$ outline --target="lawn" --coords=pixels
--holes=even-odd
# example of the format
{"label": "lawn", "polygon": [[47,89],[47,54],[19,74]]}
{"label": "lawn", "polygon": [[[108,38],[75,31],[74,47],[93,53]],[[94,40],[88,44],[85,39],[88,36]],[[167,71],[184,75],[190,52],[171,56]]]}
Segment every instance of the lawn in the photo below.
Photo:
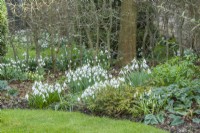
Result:
{"label": "lawn", "polygon": [[33,133],[31,132],[38,133],[73,133],[148,133],[164,133],[166,132],[161,130],[153,127],[138,123],[131,122],[126,120],[114,120],[107,118],[102,118],[89,116],[79,113],[62,112],[58,112],[46,110],[3,110],[1,111],[0,112],[0,133],[27,133],[25,132]]}

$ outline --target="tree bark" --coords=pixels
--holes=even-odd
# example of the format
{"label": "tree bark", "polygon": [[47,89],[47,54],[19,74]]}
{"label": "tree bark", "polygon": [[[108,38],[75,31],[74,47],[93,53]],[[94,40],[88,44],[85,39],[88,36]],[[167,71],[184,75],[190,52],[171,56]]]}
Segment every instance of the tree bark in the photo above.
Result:
{"label": "tree bark", "polygon": [[133,0],[124,0],[122,1],[121,10],[120,26],[119,39],[119,45],[118,50],[119,54],[118,57],[119,61],[118,65],[121,66],[125,65],[128,63],[130,63],[133,58],[136,57],[136,40],[137,18],[137,9],[136,2]]}

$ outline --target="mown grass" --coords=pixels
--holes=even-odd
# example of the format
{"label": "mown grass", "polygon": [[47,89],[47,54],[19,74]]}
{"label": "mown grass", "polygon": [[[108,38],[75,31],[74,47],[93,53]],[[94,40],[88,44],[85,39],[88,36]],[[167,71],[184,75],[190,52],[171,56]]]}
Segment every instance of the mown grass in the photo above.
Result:
{"label": "mown grass", "polygon": [[126,120],[115,120],[107,118],[101,118],[97,117],[89,116],[79,113],[62,112],[58,112],[47,110],[4,110],[0,111],[0,133],[165,133],[165,131],[149,126],[143,124],[131,122]]}

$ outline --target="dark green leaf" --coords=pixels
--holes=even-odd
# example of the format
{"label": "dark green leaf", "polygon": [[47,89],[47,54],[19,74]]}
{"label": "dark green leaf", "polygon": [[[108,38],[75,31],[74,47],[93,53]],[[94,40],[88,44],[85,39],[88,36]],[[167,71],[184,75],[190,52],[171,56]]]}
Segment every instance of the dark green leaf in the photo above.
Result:
{"label": "dark green leaf", "polygon": [[199,118],[195,118],[191,120],[194,121],[192,122],[199,124],[200,124],[200,119]]}
{"label": "dark green leaf", "polygon": [[145,124],[149,124],[154,125],[159,123],[157,119],[156,120],[156,116],[152,114],[149,114],[145,116],[144,124],[145,122]]}
{"label": "dark green leaf", "polygon": [[169,117],[172,119],[171,126],[176,126],[180,125],[184,123],[183,119],[179,116],[178,116],[171,114]]}
{"label": "dark green leaf", "polygon": [[165,120],[165,119],[163,114],[158,114],[156,117],[159,122],[159,123],[163,124]]}

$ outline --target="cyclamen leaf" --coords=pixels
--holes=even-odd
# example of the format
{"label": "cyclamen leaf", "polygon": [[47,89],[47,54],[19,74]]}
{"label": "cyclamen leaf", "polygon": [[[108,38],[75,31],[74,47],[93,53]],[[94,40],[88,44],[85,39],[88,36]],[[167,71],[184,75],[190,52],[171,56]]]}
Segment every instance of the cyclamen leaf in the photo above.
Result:
{"label": "cyclamen leaf", "polygon": [[171,126],[176,126],[180,125],[184,123],[184,120],[179,116],[178,116],[171,114],[169,117],[173,119],[171,123]]}
{"label": "cyclamen leaf", "polygon": [[197,114],[200,115],[200,110],[196,110],[197,111],[193,112]]}
{"label": "cyclamen leaf", "polygon": [[163,114],[158,114],[156,117],[158,121],[162,124],[164,123],[165,119]]}
{"label": "cyclamen leaf", "polygon": [[191,120],[194,121],[192,122],[199,124],[200,124],[200,119],[196,118],[195,118]]}
{"label": "cyclamen leaf", "polygon": [[152,114],[149,114],[145,116],[145,118],[144,123],[148,125],[149,124],[154,125],[159,123],[157,119],[156,120],[156,116]]}

